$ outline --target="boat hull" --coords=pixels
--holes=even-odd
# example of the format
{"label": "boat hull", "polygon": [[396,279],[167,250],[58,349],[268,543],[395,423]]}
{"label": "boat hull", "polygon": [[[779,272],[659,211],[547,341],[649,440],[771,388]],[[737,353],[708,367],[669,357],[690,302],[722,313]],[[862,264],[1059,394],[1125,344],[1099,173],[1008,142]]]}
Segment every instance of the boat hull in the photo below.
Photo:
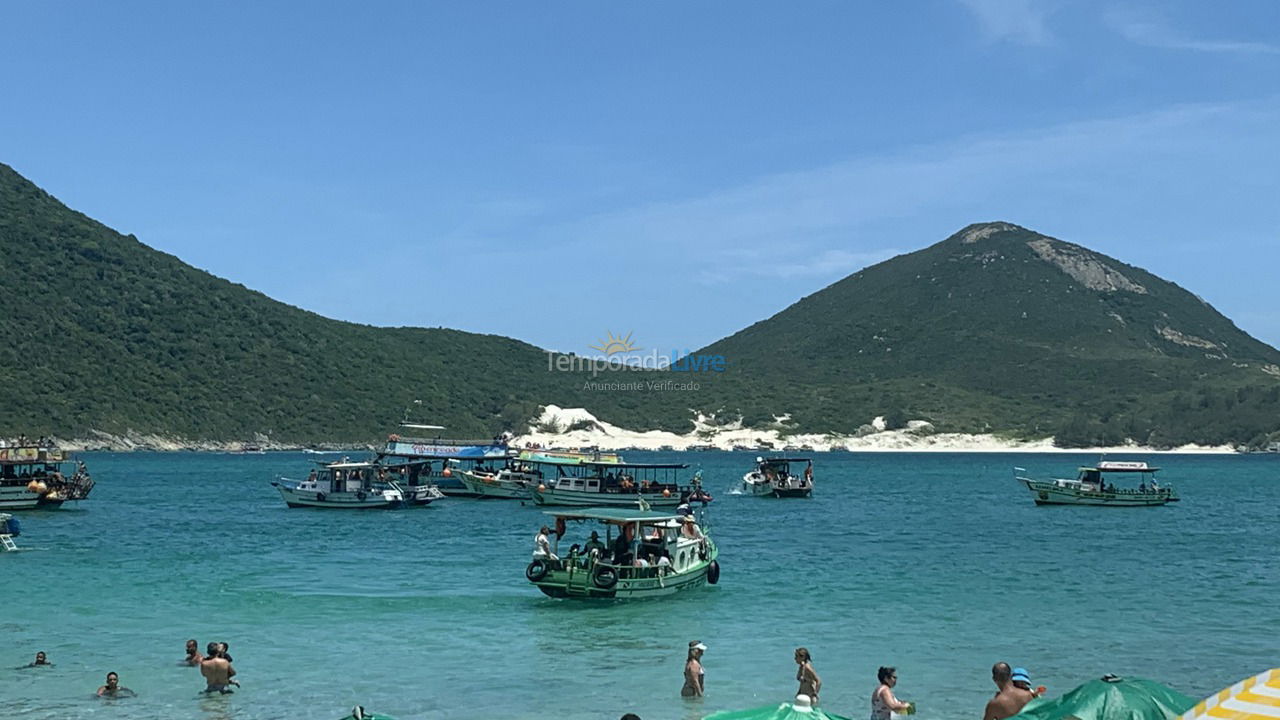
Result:
{"label": "boat hull", "polygon": [[532,581],[547,597],[573,599],[620,599],[633,600],[663,597],[709,585],[713,564],[717,581],[719,569],[717,560],[718,552],[713,544],[709,550],[707,558],[681,572],[670,572],[668,568],[625,568],[635,576],[617,578],[616,582],[604,588],[595,579],[598,568],[569,566],[563,569],[553,569],[540,581]]}
{"label": "boat hull", "polygon": [[1164,489],[1154,492],[1126,491],[1103,492],[1059,485],[1055,483],[1020,479],[1032,494],[1036,505],[1073,505],[1115,507],[1139,507],[1160,506],[1180,500],[1172,489]]}
{"label": "boat hull", "polygon": [[755,473],[748,473],[743,480],[744,491],[754,496],[761,497],[788,498],[800,498],[811,497],[813,488],[812,482],[806,482],[795,479],[784,484],[771,482]]}
{"label": "boat hull", "polygon": [[318,493],[298,490],[279,484],[275,485],[289,508],[356,509],[390,509],[400,507],[405,504],[403,497],[389,498],[379,493],[368,493],[362,498],[360,493],[337,492],[329,493]]}
{"label": "boat hull", "polygon": [[467,472],[460,473],[462,483],[466,489],[476,497],[492,499],[529,499],[530,491],[526,485],[513,481],[494,478],[488,478]]}
{"label": "boat hull", "polygon": [[444,497],[444,493],[437,487],[433,485],[420,485],[418,486],[402,486],[406,503],[413,506],[424,506]]}

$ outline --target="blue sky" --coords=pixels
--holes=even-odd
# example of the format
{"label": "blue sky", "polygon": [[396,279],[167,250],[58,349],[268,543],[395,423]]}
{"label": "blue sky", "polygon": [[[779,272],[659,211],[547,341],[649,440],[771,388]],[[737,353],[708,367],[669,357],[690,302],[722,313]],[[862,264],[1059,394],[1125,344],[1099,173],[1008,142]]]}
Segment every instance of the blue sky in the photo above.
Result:
{"label": "blue sky", "polygon": [[696,349],[770,315],[867,264],[932,244],[972,221],[1009,220],[1141,266],[1199,294],[1261,340],[1280,343],[1280,2],[1219,3],[944,0],[897,3],[604,2],[312,3],[76,2],[12,0],[0,4],[0,158],[72,207],[203,269],[328,317],[380,325],[443,326],[511,336],[545,347],[585,352],[607,332],[630,333],[644,349]]}

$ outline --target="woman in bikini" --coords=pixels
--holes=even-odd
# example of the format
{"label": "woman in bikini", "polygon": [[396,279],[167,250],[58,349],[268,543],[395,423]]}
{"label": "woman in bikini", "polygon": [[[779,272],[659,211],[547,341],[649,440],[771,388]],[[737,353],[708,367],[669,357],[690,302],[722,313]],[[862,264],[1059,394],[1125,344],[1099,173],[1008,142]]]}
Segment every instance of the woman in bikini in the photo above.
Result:
{"label": "woman in bikini", "polygon": [[818,704],[819,693],[822,683],[811,663],[811,656],[807,648],[801,647],[795,650],[794,659],[798,666],[796,678],[799,683],[797,694],[807,695],[814,706]]}

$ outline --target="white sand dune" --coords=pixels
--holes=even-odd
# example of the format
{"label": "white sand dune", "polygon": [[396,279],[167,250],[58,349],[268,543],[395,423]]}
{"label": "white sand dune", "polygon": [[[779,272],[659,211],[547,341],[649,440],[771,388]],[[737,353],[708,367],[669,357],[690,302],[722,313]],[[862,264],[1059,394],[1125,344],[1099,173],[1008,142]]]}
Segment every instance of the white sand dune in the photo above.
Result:
{"label": "white sand dune", "polygon": [[696,445],[728,450],[737,445],[752,447],[812,446],[816,451],[845,450],[864,452],[1020,452],[1129,453],[1141,452],[1228,453],[1235,452],[1229,445],[1216,447],[1189,445],[1170,450],[1155,450],[1135,443],[1112,447],[1062,449],[1054,446],[1052,437],[1029,441],[1021,441],[985,434],[935,433],[928,422],[912,420],[904,430],[886,430],[883,418],[874,418],[858,435],[822,434],[785,434],[783,425],[789,420],[789,416],[778,416],[776,429],[750,429],[742,427],[741,421],[717,422],[715,418],[697,414],[693,431],[684,435],[663,431],[632,431],[601,420],[584,408],[564,408],[548,404],[527,433],[517,438],[517,445],[532,443],[547,447],[596,447],[610,450],[628,448],[655,450],[667,446],[680,451]]}

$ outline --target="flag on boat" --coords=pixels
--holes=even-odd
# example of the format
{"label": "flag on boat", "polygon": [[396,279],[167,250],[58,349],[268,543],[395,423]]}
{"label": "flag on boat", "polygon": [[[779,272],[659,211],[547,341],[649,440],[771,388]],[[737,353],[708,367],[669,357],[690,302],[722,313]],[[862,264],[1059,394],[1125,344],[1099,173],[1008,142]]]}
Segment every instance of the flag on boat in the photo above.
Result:
{"label": "flag on boat", "polygon": [[1182,715],[1180,720],[1280,720],[1280,669],[1272,669],[1241,681],[1210,696]]}

